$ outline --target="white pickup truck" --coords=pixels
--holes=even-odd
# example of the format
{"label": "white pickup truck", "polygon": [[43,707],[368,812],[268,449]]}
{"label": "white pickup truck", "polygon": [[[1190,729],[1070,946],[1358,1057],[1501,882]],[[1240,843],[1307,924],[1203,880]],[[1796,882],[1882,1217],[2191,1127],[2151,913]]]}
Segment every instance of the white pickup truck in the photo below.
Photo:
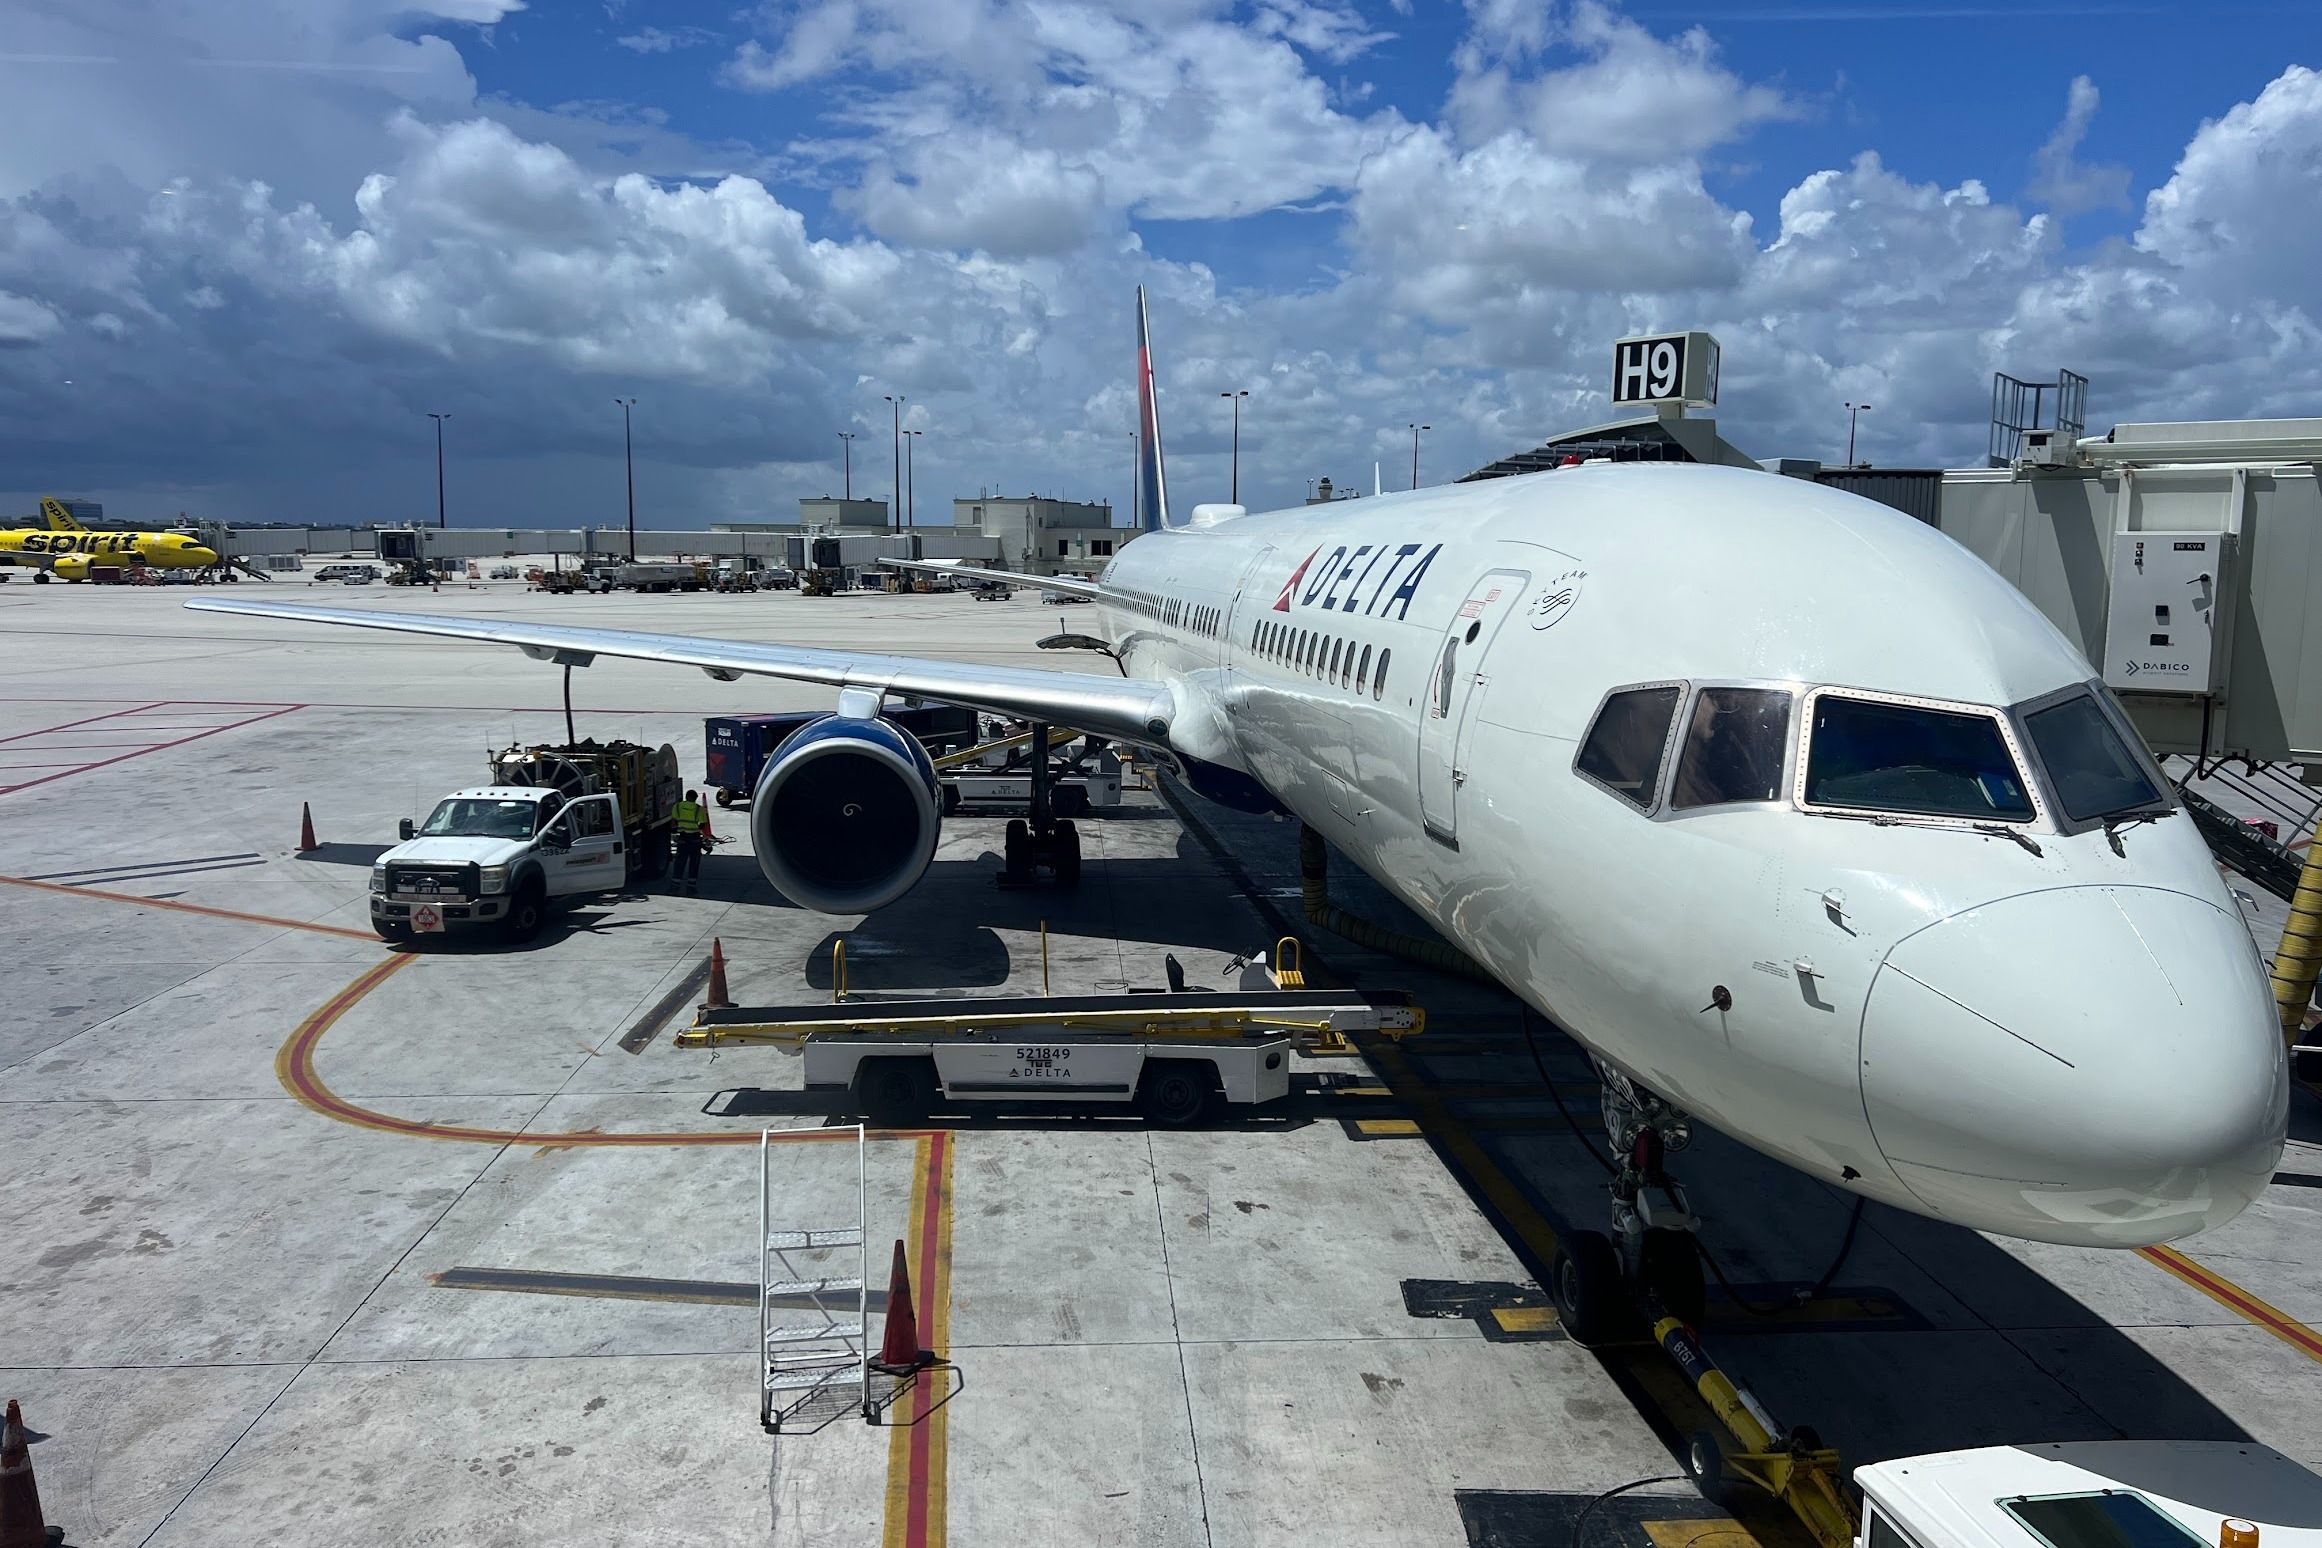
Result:
{"label": "white pickup truck", "polygon": [[456,791],[440,800],[424,823],[401,822],[402,842],[379,857],[370,875],[370,909],[374,929],[383,939],[398,943],[422,935],[492,927],[519,941],[537,933],[551,908],[621,890],[630,867],[618,798],[609,793],[569,798],[555,788],[493,785]]}

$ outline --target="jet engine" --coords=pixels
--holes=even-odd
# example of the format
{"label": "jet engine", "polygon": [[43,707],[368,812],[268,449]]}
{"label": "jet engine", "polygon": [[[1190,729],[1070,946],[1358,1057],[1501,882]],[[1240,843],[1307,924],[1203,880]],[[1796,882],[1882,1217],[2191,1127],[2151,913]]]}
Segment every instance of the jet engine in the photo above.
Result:
{"label": "jet engine", "polygon": [[770,760],[757,783],[750,816],[753,844],[763,873],[782,894],[803,907],[829,913],[865,913],[892,903],[916,884],[931,860],[940,827],[941,795],[935,770],[918,739],[885,720],[834,715],[812,722],[792,735]]}
{"label": "jet engine", "polygon": [[88,577],[92,562],[86,555],[67,555],[56,558],[50,567],[51,572],[59,579],[70,581],[85,581]]}

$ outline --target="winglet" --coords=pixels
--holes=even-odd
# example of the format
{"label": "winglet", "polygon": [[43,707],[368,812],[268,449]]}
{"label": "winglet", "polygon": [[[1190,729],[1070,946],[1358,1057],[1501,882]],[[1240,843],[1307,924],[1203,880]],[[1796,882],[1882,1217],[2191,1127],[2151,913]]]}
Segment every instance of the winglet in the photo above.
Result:
{"label": "winglet", "polygon": [[50,530],[60,532],[74,532],[84,530],[81,525],[58,500],[52,497],[44,497],[41,502],[41,509]]}
{"label": "winglet", "polygon": [[1139,496],[1142,502],[1142,529],[1148,531],[1160,530],[1171,525],[1167,510],[1165,479],[1145,293],[1143,286],[1137,287],[1137,387],[1139,410],[1138,451]]}

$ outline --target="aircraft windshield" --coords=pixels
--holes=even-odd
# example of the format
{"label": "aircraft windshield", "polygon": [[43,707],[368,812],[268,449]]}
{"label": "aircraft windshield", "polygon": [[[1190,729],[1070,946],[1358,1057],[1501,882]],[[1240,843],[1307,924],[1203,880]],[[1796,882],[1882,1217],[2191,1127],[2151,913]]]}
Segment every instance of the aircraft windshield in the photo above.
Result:
{"label": "aircraft windshield", "polygon": [[464,798],[449,798],[440,802],[419,831],[421,836],[453,836],[524,839],[532,835],[537,803],[520,800]]}
{"label": "aircraft windshield", "polygon": [[2062,809],[2075,822],[2092,821],[2156,805],[2163,799],[2140,763],[2093,698],[2084,694],[2024,716],[2024,723]]}
{"label": "aircraft windshield", "polygon": [[1816,699],[1804,797],[1808,805],[2000,822],[2029,821],[2035,814],[2027,789],[1993,715],[1949,711],[1823,694]]}

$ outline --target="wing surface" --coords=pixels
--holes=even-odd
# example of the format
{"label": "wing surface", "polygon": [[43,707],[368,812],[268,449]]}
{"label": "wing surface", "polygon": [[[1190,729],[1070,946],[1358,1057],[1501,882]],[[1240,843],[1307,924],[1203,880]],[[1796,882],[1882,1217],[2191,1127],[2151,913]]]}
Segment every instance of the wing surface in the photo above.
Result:
{"label": "wing surface", "polygon": [[1113,676],[938,661],[913,657],[634,631],[203,597],[186,602],[187,609],[373,629],[513,646],[537,660],[585,666],[597,655],[693,666],[721,679],[755,675],[925,698],[1013,716],[1033,718],[1130,741],[1166,747],[1176,708],[1173,694],[1161,684]]}

